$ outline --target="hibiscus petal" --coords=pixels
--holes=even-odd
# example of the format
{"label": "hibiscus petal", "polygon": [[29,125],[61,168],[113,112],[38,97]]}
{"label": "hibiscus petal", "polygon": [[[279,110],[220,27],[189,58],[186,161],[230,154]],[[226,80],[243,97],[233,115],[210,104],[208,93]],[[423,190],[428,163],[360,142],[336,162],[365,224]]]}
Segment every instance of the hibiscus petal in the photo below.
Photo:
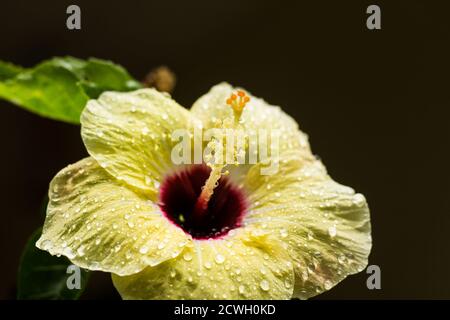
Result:
{"label": "hibiscus petal", "polygon": [[86,269],[113,272],[120,275],[129,275],[140,271],[149,266],[157,265],[176,256],[183,250],[183,246],[188,243],[189,239],[181,230],[170,223],[161,213],[159,207],[145,197],[131,190],[125,185],[119,183],[103,169],[98,164],[93,158],[86,158],[64,169],[55,176],[50,185],[48,209],[42,235],[36,244],[37,247],[54,255],[64,255],[77,265]]}
{"label": "hibiscus petal", "polygon": [[294,283],[294,277],[292,264],[277,240],[264,236],[253,236],[249,233],[237,230],[235,234],[221,240],[211,240],[195,241],[192,246],[187,246],[180,256],[155,267],[149,267],[138,274],[122,277],[113,274],[112,278],[115,286],[124,299],[291,299]]}
{"label": "hibiscus petal", "polygon": [[159,92],[154,89],[143,89],[128,93],[110,92],[103,93],[98,100],[90,100],[81,116],[81,132],[83,140],[90,155],[97,160],[102,167],[117,179],[121,180],[150,194],[155,198],[162,176],[172,167],[171,152],[178,141],[173,141],[171,135],[175,130],[180,129],[192,130],[195,120],[187,110],[180,106],[167,95]]}
{"label": "hibiscus petal", "polygon": [[371,247],[370,222],[369,210],[364,196],[355,193],[351,188],[343,186],[335,182],[327,175],[326,170],[320,161],[301,162],[297,159],[298,150],[292,150],[290,157],[285,158],[277,175],[260,176],[258,166],[254,166],[247,175],[244,186],[248,192],[251,206],[244,220],[245,225],[260,229],[275,236],[282,241],[293,262],[296,280],[294,297],[305,299],[329,289],[349,275],[362,271],[366,266]]}

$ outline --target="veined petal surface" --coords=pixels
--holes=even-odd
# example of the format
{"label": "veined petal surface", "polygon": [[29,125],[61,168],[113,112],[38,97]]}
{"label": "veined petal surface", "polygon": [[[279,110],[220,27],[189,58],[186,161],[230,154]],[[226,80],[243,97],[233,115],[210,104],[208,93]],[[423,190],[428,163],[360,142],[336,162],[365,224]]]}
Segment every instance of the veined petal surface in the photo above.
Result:
{"label": "veined petal surface", "polygon": [[185,249],[179,256],[155,267],[149,267],[140,273],[124,277],[112,275],[114,285],[124,299],[291,299],[294,283],[294,277],[292,264],[277,240],[266,236],[253,234],[247,230],[237,230],[232,235],[220,240],[208,240],[196,241]]}
{"label": "veined petal surface", "polygon": [[195,125],[201,125],[187,110],[180,106],[165,93],[161,93],[153,89],[142,89],[126,93],[112,92],[103,93],[97,100],[90,100],[81,116],[81,134],[86,147],[89,153],[103,168],[117,179],[124,181],[131,186],[144,191],[155,201],[162,177],[172,168],[171,154],[173,147],[179,142],[172,139],[172,133],[179,128],[191,132]]}
{"label": "veined petal surface", "polygon": [[115,273],[121,275],[129,275],[140,271],[149,266],[157,265],[178,255],[189,241],[189,237],[163,217],[158,206],[141,194],[136,193],[123,184],[119,183],[91,158],[86,158],[60,171],[52,181],[50,185],[47,214],[41,238],[36,243],[37,247],[54,255],[64,255],[77,265],[90,270],[98,270]]}
{"label": "veined petal surface", "polygon": [[330,178],[321,162],[317,160],[306,162],[299,161],[296,155],[299,151],[292,151],[291,157],[283,158],[279,174],[270,176],[260,176],[258,166],[254,166],[247,175],[243,186],[248,190],[250,207],[244,221],[245,225],[249,225],[271,234],[284,242],[284,246],[291,258],[294,266],[296,282],[294,292],[294,297],[305,299],[330,289],[348,275],[362,271],[366,266],[371,247],[371,231],[369,210],[364,195],[354,193],[353,189],[336,183]]}

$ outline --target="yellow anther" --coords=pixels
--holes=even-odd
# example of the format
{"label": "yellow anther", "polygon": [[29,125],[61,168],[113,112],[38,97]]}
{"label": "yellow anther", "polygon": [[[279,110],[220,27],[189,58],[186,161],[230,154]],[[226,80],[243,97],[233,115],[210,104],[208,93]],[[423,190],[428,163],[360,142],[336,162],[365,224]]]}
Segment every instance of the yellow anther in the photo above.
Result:
{"label": "yellow anther", "polygon": [[239,120],[243,110],[246,105],[250,100],[250,97],[246,95],[245,91],[239,90],[234,94],[234,93],[230,95],[230,97],[225,102],[233,108],[236,124]]}

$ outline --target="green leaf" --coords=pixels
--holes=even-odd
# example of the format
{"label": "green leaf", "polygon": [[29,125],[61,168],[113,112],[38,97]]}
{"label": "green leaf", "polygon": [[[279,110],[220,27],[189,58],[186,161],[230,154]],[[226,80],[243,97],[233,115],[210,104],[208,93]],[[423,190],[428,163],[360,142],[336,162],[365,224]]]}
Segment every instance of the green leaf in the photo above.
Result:
{"label": "green leaf", "polygon": [[0,60],[0,81],[3,81],[10,78],[14,77],[18,74],[24,70],[21,67],[14,65],[10,63],[4,62]]}
{"label": "green leaf", "polygon": [[139,89],[142,85],[133,79],[124,68],[111,62],[92,58],[88,60],[83,60],[71,57],[55,58],[44,62],[30,69],[25,69],[0,61],[0,97],[41,116],[71,123],[78,124],[80,115],[88,100],[96,98],[104,91],[129,91]]}
{"label": "green leaf", "polygon": [[67,285],[67,281],[74,273],[67,273],[68,267],[72,264],[67,258],[52,256],[50,254],[35,247],[35,244],[42,232],[41,227],[33,233],[26,246],[21,259],[18,278],[18,290],[17,299],[50,300],[73,300],[78,299],[88,283],[89,273],[81,268],[80,289],[69,289]]}

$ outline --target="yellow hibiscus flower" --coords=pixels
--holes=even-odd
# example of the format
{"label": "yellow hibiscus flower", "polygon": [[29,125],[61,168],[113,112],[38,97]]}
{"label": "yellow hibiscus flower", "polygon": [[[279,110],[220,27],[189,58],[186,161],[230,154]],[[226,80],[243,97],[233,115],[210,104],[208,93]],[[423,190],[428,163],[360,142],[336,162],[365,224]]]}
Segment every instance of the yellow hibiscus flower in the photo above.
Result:
{"label": "yellow hibiscus flower", "polygon": [[[243,104],[235,103],[237,90],[227,84],[219,84],[198,100],[189,111],[180,106],[167,95],[152,89],[143,89],[128,93],[106,92],[99,99],[89,101],[81,117],[81,135],[90,156],[60,171],[50,184],[48,209],[42,235],[36,246],[54,255],[64,255],[81,268],[110,272],[114,284],[123,299],[272,299],[309,298],[331,288],[347,276],[365,269],[371,246],[369,211],[364,196],[335,182],[327,175],[325,167],[311,152],[306,135],[299,130],[297,123],[280,109],[246,93],[241,94]],[[171,159],[171,153],[178,142],[170,134],[177,129],[189,130],[215,128],[222,121],[233,117],[244,130],[278,130],[280,138],[278,172],[271,175],[261,175],[262,163],[232,166],[226,176],[221,173],[222,166],[190,165],[175,165]],[[199,210],[198,201],[202,191],[209,194]],[[207,187],[208,178],[214,186]],[[220,172],[214,180],[214,172]]]}

